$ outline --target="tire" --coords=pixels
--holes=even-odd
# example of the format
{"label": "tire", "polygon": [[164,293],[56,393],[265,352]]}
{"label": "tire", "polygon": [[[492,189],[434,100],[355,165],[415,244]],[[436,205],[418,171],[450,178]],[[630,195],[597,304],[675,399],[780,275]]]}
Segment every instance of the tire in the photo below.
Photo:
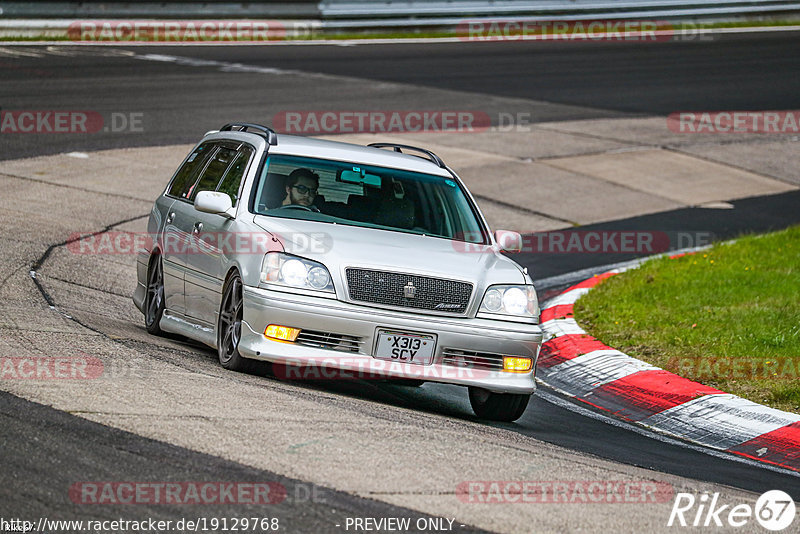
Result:
{"label": "tire", "polygon": [[511,422],[520,418],[526,410],[531,395],[527,394],[508,394],[494,393],[482,388],[473,387],[469,387],[469,397],[471,405],[475,413],[479,418],[488,420],[504,422]]}
{"label": "tire", "polygon": [[240,275],[236,273],[229,277],[224,286],[217,328],[217,344],[219,361],[223,368],[241,372],[249,372],[253,367],[253,362],[241,356],[238,350],[238,346],[241,338],[241,327],[243,312],[242,281]]}
{"label": "tire", "polygon": [[165,310],[165,301],[163,275],[163,264],[159,255],[155,255],[151,260],[148,272],[146,292],[144,307],[145,326],[148,334],[160,336],[164,334],[160,327],[160,321]]}

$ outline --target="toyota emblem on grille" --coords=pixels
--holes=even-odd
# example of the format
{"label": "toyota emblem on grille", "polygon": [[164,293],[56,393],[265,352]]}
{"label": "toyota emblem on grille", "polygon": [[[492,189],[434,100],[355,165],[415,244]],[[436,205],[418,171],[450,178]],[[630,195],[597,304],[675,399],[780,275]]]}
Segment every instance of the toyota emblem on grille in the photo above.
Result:
{"label": "toyota emblem on grille", "polygon": [[416,289],[417,289],[413,284],[413,283],[409,281],[403,288],[404,292],[404,297],[410,299],[414,298],[416,293]]}

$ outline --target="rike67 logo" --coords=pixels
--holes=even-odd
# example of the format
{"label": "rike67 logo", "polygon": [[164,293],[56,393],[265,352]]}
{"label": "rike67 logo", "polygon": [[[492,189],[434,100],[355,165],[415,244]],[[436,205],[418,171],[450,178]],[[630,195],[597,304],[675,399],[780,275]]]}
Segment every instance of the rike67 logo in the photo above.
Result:
{"label": "rike67 logo", "polygon": [[753,507],[749,504],[723,504],[720,500],[720,493],[711,494],[705,493],[698,497],[690,493],[677,493],[667,524],[668,527],[676,526],[707,527],[731,527],[738,528],[751,525],[754,519],[761,527],[771,531],[781,531],[792,525],[796,512],[796,505],[791,496],[780,490],[770,490],[761,495]]}

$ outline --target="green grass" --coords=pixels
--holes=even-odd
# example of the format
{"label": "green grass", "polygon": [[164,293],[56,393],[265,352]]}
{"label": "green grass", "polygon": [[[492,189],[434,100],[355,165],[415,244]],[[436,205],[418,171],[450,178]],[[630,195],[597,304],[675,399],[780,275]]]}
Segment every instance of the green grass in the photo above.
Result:
{"label": "green grass", "polygon": [[585,330],[605,343],[633,356],[685,377],[778,409],[800,413],[800,226],[786,230],[762,236],[745,236],[731,244],[719,244],[707,251],[674,259],[662,258],[647,262],[639,268],[608,279],[577,302],[574,316]]}

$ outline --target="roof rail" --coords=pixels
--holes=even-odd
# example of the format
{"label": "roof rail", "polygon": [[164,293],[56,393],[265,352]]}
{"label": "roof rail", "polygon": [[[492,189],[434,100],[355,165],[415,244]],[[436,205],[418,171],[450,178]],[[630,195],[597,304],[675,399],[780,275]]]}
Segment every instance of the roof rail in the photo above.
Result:
{"label": "roof rail", "polygon": [[[256,130],[253,132],[248,133],[255,133],[264,137],[265,137],[269,145],[277,145],[278,143],[277,133],[269,127],[253,123],[239,122],[232,122],[234,123],[229,123],[220,128],[220,131],[231,131],[248,132],[248,130]],[[237,127],[237,131],[233,129]]]}
{"label": "roof rail", "polygon": [[395,152],[401,153],[405,150],[415,151],[424,154],[432,162],[441,168],[447,169],[445,164],[441,158],[431,151],[417,147],[402,144],[390,143],[372,143],[367,146],[377,148],[393,148]]}

